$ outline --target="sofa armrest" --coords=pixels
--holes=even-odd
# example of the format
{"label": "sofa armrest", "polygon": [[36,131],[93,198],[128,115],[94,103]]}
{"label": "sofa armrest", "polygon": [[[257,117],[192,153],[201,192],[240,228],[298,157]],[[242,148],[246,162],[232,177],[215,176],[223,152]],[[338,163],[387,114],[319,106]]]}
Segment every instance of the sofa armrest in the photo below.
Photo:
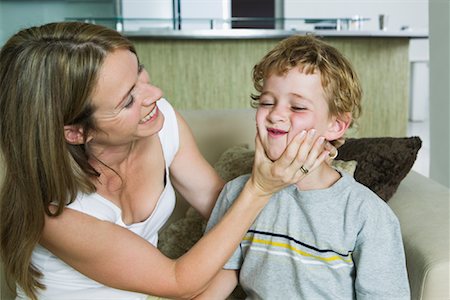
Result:
{"label": "sofa armrest", "polygon": [[450,194],[448,188],[435,182],[434,181],[415,172],[411,171],[400,185],[397,191],[388,203],[398,217],[400,222],[405,250],[412,299],[449,299],[449,212]]}

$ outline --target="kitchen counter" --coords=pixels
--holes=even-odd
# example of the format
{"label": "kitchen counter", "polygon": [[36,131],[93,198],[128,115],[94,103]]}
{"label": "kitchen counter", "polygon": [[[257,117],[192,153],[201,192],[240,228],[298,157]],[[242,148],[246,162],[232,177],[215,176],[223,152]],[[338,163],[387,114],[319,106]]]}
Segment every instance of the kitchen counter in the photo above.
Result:
{"label": "kitchen counter", "polygon": [[407,30],[399,31],[389,31],[341,30],[318,30],[312,31],[290,30],[241,29],[207,30],[183,30],[161,29],[149,29],[145,30],[123,32],[124,35],[133,38],[160,39],[198,39],[202,40],[213,39],[279,39],[294,35],[313,34],[317,36],[329,37],[376,38],[428,38],[428,32],[424,30],[420,31]]}

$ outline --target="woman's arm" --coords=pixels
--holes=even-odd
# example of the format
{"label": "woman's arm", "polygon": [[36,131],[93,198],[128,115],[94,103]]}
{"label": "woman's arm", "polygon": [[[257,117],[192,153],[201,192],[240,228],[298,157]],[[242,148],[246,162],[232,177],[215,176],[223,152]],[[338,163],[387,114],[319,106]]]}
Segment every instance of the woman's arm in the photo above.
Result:
{"label": "woman's arm", "polygon": [[233,291],[236,287],[238,283],[238,270],[234,270],[222,269],[211,281],[207,288],[204,292],[194,298],[197,300],[208,300],[213,299],[217,300],[222,299],[226,299]]}
{"label": "woman's arm", "polygon": [[168,259],[148,242],[126,229],[67,208],[59,217],[47,217],[41,239],[41,244],[64,261],[86,276],[111,287],[171,298],[190,298],[200,293],[206,288],[208,283],[219,271],[231,255],[254,220],[274,192],[291,183],[298,181],[304,175],[298,169],[304,164],[311,170],[328,155],[328,151],[322,151],[322,146],[317,143],[312,147],[313,139],[303,136],[297,136],[292,142],[279,160],[272,162],[266,157],[258,138],[256,140],[255,164],[252,175],[239,196],[218,224],[195,244],[187,253],[177,260]]}
{"label": "woman's arm", "polygon": [[83,274],[99,282],[111,287],[171,298],[190,298],[202,291],[213,276],[219,271],[240,241],[248,228],[268,199],[268,196],[258,197],[252,192],[253,188],[249,187],[241,195],[235,205],[218,225],[211,232],[206,235],[189,251],[177,260],[171,260],[166,257],[148,242],[126,229],[106,221],[101,221],[95,218],[67,208],[60,217],[47,217],[45,224],[41,244],[64,261]]}
{"label": "woman's arm", "polygon": [[176,113],[178,122],[180,141],[179,149],[171,165],[170,169],[172,182],[177,191],[198,211],[199,211],[204,218],[208,218],[213,208],[217,198],[224,185],[224,181],[219,176],[209,163],[204,159],[197,146],[191,131],[185,121],[180,114]]}

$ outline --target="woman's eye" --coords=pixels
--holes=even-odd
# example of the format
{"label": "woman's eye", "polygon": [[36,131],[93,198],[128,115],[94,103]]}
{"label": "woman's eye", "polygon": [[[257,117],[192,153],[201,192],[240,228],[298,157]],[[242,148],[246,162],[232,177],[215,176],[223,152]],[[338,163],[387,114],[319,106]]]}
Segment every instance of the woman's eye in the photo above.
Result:
{"label": "woman's eye", "polygon": [[125,105],[124,104],[124,108],[128,108],[132,107],[133,104],[135,99],[134,99],[133,95],[130,95],[129,99]]}
{"label": "woman's eye", "polygon": [[304,107],[292,107],[290,108],[294,111],[302,111],[307,109]]}
{"label": "woman's eye", "polygon": [[259,106],[268,107],[266,106],[271,106],[274,104],[271,102],[259,102]]}

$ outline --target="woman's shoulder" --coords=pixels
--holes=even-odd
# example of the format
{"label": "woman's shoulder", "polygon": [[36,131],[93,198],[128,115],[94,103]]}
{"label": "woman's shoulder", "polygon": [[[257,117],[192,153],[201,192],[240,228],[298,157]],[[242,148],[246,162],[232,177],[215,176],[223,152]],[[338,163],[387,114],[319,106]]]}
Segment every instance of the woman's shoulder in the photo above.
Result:
{"label": "woman's shoulder", "polygon": [[173,159],[179,148],[180,142],[178,122],[177,115],[174,109],[170,103],[165,99],[163,98],[157,102],[158,108],[164,116],[164,123],[162,128],[159,133],[160,140],[163,150],[165,159],[167,165],[170,165]]}
{"label": "woman's shoulder", "polygon": [[110,201],[106,199],[97,193],[85,194],[87,193],[79,193],[74,201],[67,206],[67,208],[71,209],[87,214],[96,218],[103,221],[108,221],[114,223],[120,222],[121,218],[121,212],[120,208]]}

